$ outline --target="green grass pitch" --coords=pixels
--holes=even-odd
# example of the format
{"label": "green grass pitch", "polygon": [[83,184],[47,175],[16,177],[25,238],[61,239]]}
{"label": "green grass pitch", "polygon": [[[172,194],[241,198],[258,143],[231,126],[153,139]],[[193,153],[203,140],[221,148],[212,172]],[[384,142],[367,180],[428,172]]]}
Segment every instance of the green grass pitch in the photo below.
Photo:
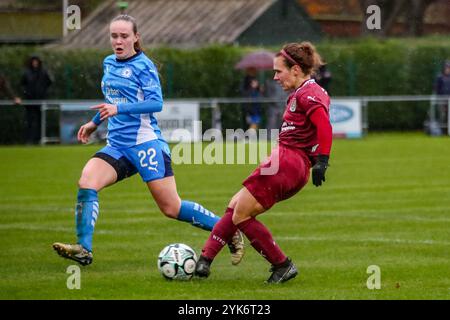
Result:
{"label": "green grass pitch", "polygon": [[[237,267],[231,265],[227,249],[223,250],[213,264],[210,279],[184,282],[167,281],[158,273],[156,262],[159,251],[168,243],[181,242],[192,246],[198,254],[209,233],[184,223],[165,218],[158,210],[145,186],[138,175],[100,192],[100,213],[94,237],[94,264],[81,268],[81,289],[68,290],[66,283],[68,278],[67,267],[75,263],[58,257],[51,247],[53,241],[75,241],[74,212],[78,178],[84,164],[100,146],[0,147],[0,154],[0,299],[285,299],[450,299],[450,141],[449,137],[431,138],[419,133],[409,134],[371,134],[361,140],[335,140],[326,183],[319,189],[310,184],[296,196],[275,206],[260,218],[269,228],[282,249],[293,259],[300,271],[299,276],[286,284],[268,286],[263,282],[269,275],[269,264],[248,245],[243,262]],[[174,169],[180,197],[198,202],[221,216],[231,196],[256,165],[175,165]],[[380,266],[381,274],[381,289],[367,289],[366,281],[372,275],[366,272],[370,265]]]}

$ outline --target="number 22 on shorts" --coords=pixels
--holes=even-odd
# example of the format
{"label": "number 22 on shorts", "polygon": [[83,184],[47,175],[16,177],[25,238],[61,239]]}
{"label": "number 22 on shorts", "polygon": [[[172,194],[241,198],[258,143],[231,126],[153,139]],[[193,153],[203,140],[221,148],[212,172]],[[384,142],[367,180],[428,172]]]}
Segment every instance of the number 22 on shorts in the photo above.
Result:
{"label": "number 22 on shorts", "polygon": [[146,153],[143,149],[138,152],[138,156],[140,159],[140,163],[141,167],[146,168],[146,167],[150,170],[156,171],[157,172],[158,161],[154,160],[154,159],[156,155],[156,150],[153,148],[149,148]]}

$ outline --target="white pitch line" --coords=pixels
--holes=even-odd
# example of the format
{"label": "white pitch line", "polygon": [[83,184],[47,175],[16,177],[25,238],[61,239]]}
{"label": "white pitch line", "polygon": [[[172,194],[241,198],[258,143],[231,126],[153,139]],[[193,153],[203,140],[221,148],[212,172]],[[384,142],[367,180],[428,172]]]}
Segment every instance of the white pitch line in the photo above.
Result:
{"label": "white pitch line", "polygon": [[384,238],[366,238],[360,239],[356,238],[348,239],[343,238],[323,237],[312,237],[290,236],[282,236],[280,237],[276,237],[276,240],[291,241],[319,241],[342,242],[358,242],[362,243],[369,242],[395,243],[400,244],[415,244],[438,245],[450,245],[450,242],[443,241],[429,240],[430,239],[422,240],[398,239],[399,238],[394,239]]}
{"label": "white pitch line", "polygon": [[[450,218],[436,217],[429,217],[414,215],[405,215],[404,212],[419,211],[423,213],[427,212],[431,212],[439,210],[446,211],[449,207],[437,207],[433,208],[420,208],[390,209],[379,209],[349,210],[325,212],[308,212],[286,211],[272,211],[271,214],[283,216],[283,215],[290,216],[296,216],[300,217],[304,216],[311,217],[333,217],[348,218],[346,217],[365,219],[376,219],[388,221],[400,220],[413,221],[436,222],[450,222]],[[398,213],[402,213],[401,215],[397,215]]]}
{"label": "white pitch line", "polygon": [[[364,238],[360,239],[356,238],[349,239],[332,237],[312,237],[290,236],[275,237],[275,240],[288,241],[313,241],[318,242],[322,241],[329,242],[355,242],[359,243],[376,242],[396,244],[430,245],[442,245],[449,246],[450,242],[431,240],[430,239],[420,240],[402,239],[396,238],[392,239],[386,238]],[[27,224],[6,224],[0,225],[0,230],[16,230],[37,231],[54,232],[66,232],[71,233],[75,232],[75,228],[61,227],[55,227],[39,226]],[[125,230],[115,231],[99,229],[94,232],[98,234],[130,235],[129,234],[136,235],[136,231],[129,231]],[[152,230],[150,228],[144,233],[153,235],[161,233],[156,230]],[[193,232],[190,236],[197,237],[204,237],[204,234]]]}
{"label": "white pitch line", "polygon": [[[27,224],[4,224],[0,225],[0,230],[17,230],[34,231],[55,232],[64,232],[75,233],[75,227],[70,228],[66,227],[55,227],[39,226]],[[94,233],[105,234],[116,234],[116,232],[107,230],[99,230]]]}

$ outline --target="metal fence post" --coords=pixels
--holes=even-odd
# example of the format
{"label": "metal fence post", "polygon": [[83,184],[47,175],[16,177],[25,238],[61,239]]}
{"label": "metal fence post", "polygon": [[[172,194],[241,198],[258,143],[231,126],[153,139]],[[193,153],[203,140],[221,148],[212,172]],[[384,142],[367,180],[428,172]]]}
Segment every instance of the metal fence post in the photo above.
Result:
{"label": "metal fence post", "polygon": [[46,104],[45,100],[41,106],[41,131],[40,144],[43,145],[46,143],[46,116],[47,102]]}
{"label": "metal fence post", "polygon": [[450,137],[450,97],[447,102],[447,132]]}
{"label": "metal fence post", "polygon": [[363,134],[365,134],[365,136],[368,132],[369,126],[368,120],[368,100],[363,97],[361,97],[362,115],[362,124]]}
{"label": "metal fence post", "polygon": [[222,130],[221,117],[221,112],[220,107],[217,100],[215,99],[214,98],[211,102],[212,108],[212,127],[221,131]]}

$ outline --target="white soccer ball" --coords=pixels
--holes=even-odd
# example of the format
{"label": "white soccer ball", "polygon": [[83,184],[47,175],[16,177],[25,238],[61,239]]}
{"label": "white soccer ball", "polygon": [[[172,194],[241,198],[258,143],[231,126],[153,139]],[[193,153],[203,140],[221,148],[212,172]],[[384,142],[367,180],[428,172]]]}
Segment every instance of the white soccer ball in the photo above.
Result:
{"label": "white soccer ball", "polygon": [[185,244],[179,243],[175,243],[167,246],[161,251],[158,257],[157,266],[162,275],[167,279],[180,280],[187,280],[191,279],[194,273],[197,260],[197,257],[195,252],[192,248]]}

